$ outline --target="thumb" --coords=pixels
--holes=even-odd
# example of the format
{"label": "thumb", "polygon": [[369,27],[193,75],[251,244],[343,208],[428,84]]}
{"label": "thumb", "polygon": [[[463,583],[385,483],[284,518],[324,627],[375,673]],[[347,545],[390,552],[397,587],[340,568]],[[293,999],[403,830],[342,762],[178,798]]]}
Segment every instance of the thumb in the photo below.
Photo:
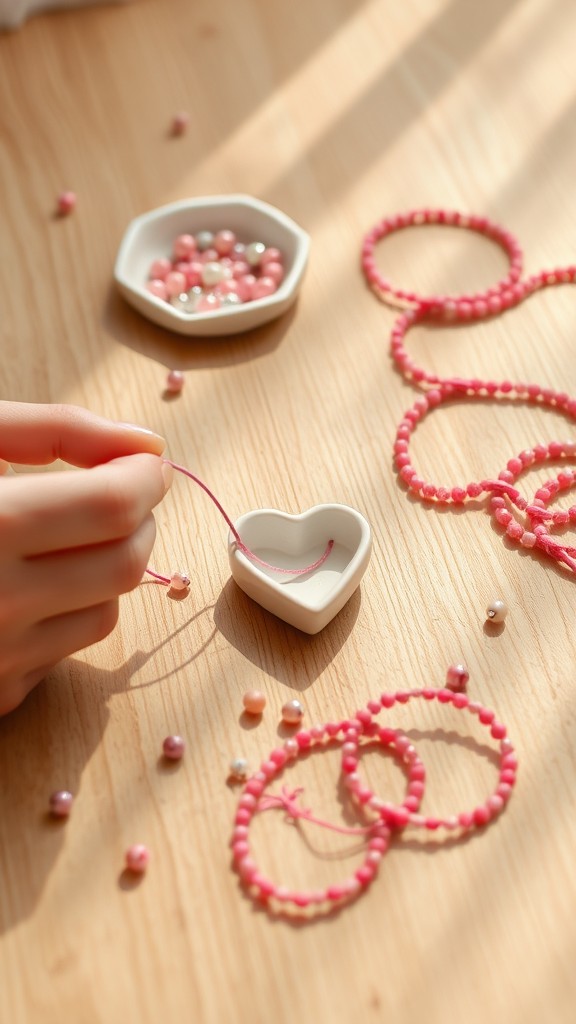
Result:
{"label": "thumb", "polygon": [[114,422],[98,416],[80,407],[69,405],[35,404],[12,402],[0,402],[0,476],[4,471],[1,464],[8,462],[30,465],[45,465],[60,459],[76,466],[89,467],[126,455],[141,453],[162,454],[166,445],[162,437],[146,428],[130,424]]}

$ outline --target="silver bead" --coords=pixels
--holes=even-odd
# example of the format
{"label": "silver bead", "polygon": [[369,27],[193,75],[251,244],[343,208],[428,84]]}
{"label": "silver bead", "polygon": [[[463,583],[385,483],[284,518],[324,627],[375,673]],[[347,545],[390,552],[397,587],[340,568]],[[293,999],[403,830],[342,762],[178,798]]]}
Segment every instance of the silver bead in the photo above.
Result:
{"label": "silver bead", "polygon": [[212,232],[208,231],[200,231],[195,236],[197,246],[200,251],[204,251],[207,249],[212,247],[214,242],[214,236]]}

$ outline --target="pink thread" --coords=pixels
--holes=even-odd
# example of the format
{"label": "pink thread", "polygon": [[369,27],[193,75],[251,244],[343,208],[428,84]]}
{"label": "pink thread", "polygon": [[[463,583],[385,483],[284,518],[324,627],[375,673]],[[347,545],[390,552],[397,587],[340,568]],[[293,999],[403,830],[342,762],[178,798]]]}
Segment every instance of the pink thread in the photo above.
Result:
{"label": "pink thread", "polygon": [[[405,348],[405,338],[414,325],[443,321],[458,325],[498,315],[522,302],[535,292],[557,284],[572,283],[576,280],[576,266],[540,272],[522,280],[522,249],[512,234],[485,218],[441,210],[419,210],[386,218],[368,233],[362,246],[361,265],[368,284],[385,303],[405,308],[392,327],[390,339],[391,355],[401,374],[424,392],[404,415],[397,431],[394,446],[395,464],[400,478],[410,493],[429,503],[462,505],[483,495],[488,496],[494,516],[509,540],[524,548],[537,548],[564,565],[576,574],[576,549],[550,536],[545,522],[557,527],[576,520],[576,509],[549,511],[547,505],[559,490],[566,490],[576,485],[576,472],[563,470],[546,485],[538,490],[532,503],[526,501],[514,485],[522,474],[534,464],[550,459],[573,458],[576,454],[576,441],[561,442],[555,441],[526,450],[510,460],[495,480],[470,481],[466,486],[439,486],[423,479],[413,465],[408,451],[413,432],[426,415],[445,402],[466,399],[513,400],[550,408],[563,414],[573,422],[576,418],[576,401],[567,394],[533,384],[439,376],[417,365]],[[509,257],[509,272],[503,279],[484,292],[451,296],[424,296],[396,287],[377,269],[374,254],[376,244],[394,231],[411,226],[424,224],[448,225],[478,232],[502,247]],[[526,518],[524,524],[502,506],[505,499]]]}
{"label": "pink thread", "polygon": [[[202,488],[215,505],[227,524],[233,536],[240,551],[250,560],[260,566],[269,570],[280,574],[298,576],[314,571],[322,565],[328,558],[334,546],[334,540],[330,539],[323,554],[314,562],[302,568],[287,568],[274,566],[260,558],[244,544],[234,524],[216,496],[204,482],[184,466],[178,464],[166,458],[164,461],[174,469],[189,478]],[[167,585],[171,584],[171,578],[158,573],[148,567],[145,572]]]}
{"label": "pink thread", "polygon": [[340,834],[354,836],[365,836],[373,831],[373,826],[354,828],[337,825],[326,820],[315,817],[310,809],[301,808],[298,804],[298,798],[305,790],[301,787],[291,790],[283,786],[279,795],[271,794],[260,799],[258,810],[263,811],[280,807],[285,809],[289,818],[304,820]]}

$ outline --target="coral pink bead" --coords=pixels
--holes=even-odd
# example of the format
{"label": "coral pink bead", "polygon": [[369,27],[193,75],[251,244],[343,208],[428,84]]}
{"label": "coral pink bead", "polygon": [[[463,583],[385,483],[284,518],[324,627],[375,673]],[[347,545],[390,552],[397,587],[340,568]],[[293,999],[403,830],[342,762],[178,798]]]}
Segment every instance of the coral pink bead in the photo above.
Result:
{"label": "coral pink bead", "polygon": [[160,279],[154,279],[147,282],[146,289],[149,293],[156,297],[165,301],[168,297],[166,286],[164,281]]}
{"label": "coral pink bead", "polygon": [[252,298],[255,300],[267,297],[273,294],[277,289],[277,283],[270,277],[266,276],[262,276],[255,281],[252,291]]}
{"label": "coral pink bead", "polygon": [[253,715],[260,715],[263,711],[266,704],[266,698],[265,694],[257,690],[249,690],[243,696],[243,704],[247,713]]}
{"label": "coral pink bead", "polygon": [[65,790],[53,792],[49,799],[49,806],[51,814],[56,817],[63,818],[68,817],[71,812],[74,800],[72,793]]}
{"label": "coral pink bead", "polygon": [[189,261],[192,256],[197,250],[197,244],[195,238],[190,234],[180,234],[175,240],[173,244],[173,254],[176,260],[185,260]]}
{"label": "coral pink bead", "polygon": [[190,577],[186,571],[177,571],[172,574],[170,578],[170,588],[176,591],[185,591],[190,585]]}
{"label": "coral pink bead", "polygon": [[181,392],[183,388],[185,380],[184,374],[178,370],[172,370],[167,374],[166,385],[166,390],[171,393],[175,394]]}
{"label": "coral pink bead", "polygon": [[196,308],[197,312],[215,312],[220,308],[221,304],[217,296],[210,294],[206,294],[199,298]]}
{"label": "coral pink bead", "polygon": [[164,756],[170,760],[179,760],[183,757],[185,750],[185,741],[180,735],[169,735],[163,742],[162,748]]}
{"label": "coral pink bead", "polygon": [[460,691],[465,689],[469,679],[469,673],[465,665],[460,663],[461,664],[453,664],[448,668],[446,678],[446,687],[453,691]]}
{"label": "coral pink bead", "polygon": [[142,844],[133,844],[127,849],[125,857],[126,867],[131,871],[135,873],[141,874],[145,872],[148,866],[150,859],[150,853],[147,847]]}
{"label": "coral pink bead", "polygon": [[170,260],[166,258],[158,258],[151,265],[149,273],[149,278],[164,281],[167,275],[172,269],[172,264]]}
{"label": "coral pink bead", "polygon": [[165,284],[167,295],[170,297],[178,295],[186,291],[187,285],[187,276],[179,271],[172,271],[166,275]]}
{"label": "coral pink bead", "polygon": [[264,268],[265,276],[271,279],[278,285],[283,279],[285,275],[284,267],[281,263],[273,261],[269,261]]}
{"label": "coral pink bead", "polygon": [[190,119],[188,112],[184,111],[179,111],[174,116],[172,120],[171,131],[174,136],[180,136],[184,134],[188,127]]}
{"label": "coral pink bead", "polygon": [[224,229],[217,232],[214,238],[214,248],[220,256],[227,256],[232,252],[237,241],[236,236],[232,230]]}
{"label": "coral pink bead", "polygon": [[65,216],[71,213],[75,209],[77,202],[77,195],[72,191],[64,191],[57,196],[57,211],[60,216]]}

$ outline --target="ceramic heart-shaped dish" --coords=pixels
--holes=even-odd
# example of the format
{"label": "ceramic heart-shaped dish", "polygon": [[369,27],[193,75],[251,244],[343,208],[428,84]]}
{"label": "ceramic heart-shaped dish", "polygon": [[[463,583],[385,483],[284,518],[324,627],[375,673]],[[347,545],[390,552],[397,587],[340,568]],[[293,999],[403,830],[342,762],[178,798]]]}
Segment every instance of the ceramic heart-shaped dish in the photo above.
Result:
{"label": "ceramic heart-shaped dish", "polygon": [[316,634],[325,627],[344,606],[358,586],[370,559],[372,543],[370,526],[361,514],[349,506],[338,504],[322,504],[296,515],[273,509],[259,509],[247,513],[236,521],[235,526],[244,544],[262,561],[284,569],[295,569],[312,564],[321,557],[329,540],[334,542],[329,555],[317,568],[301,575],[285,575],[255,563],[241,551],[233,534],[229,534],[228,546],[229,560],[233,578],[244,592],[263,607],[291,625],[309,634]]}

